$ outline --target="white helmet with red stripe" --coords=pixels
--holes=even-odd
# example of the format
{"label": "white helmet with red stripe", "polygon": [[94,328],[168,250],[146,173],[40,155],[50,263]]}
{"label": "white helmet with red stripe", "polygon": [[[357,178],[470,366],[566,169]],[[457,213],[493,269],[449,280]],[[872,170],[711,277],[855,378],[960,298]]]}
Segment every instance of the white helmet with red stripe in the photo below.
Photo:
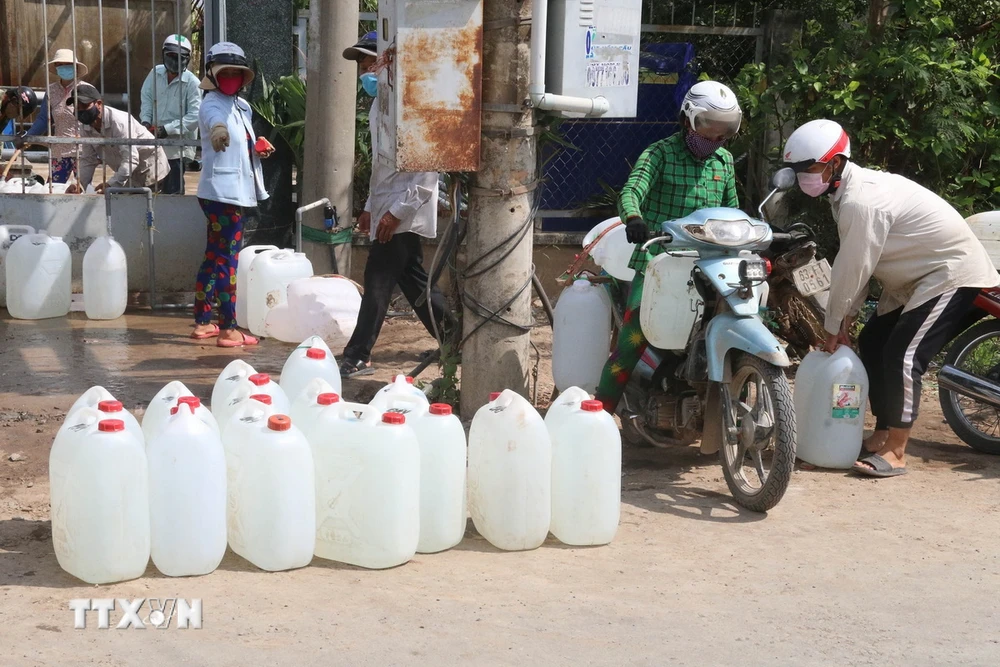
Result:
{"label": "white helmet with red stripe", "polygon": [[804,170],[816,163],[826,163],[838,155],[850,159],[850,140],[847,134],[839,124],[831,120],[820,119],[808,122],[796,129],[786,142],[783,154],[783,161],[791,165],[796,172]]}

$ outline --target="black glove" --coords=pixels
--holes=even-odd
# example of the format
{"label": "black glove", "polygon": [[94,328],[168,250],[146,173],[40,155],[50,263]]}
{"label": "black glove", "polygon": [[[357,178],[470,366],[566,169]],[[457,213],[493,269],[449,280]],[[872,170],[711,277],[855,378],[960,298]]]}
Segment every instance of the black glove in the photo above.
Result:
{"label": "black glove", "polygon": [[156,137],[157,138],[164,139],[168,136],[165,130],[162,126],[161,126],[157,128]]}
{"label": "black glove", "polygon": [[630,220],[626,226],[626,238],[629,243],[638,244],[644,244],[649,238],[649,230],[642,218],[637,217]]}
{"label": "black glove", "polygon": [[26,134],[25,132],[21,132],[15,136],[12,142],[16,149],[23,149],[26,144],[25,138]]}

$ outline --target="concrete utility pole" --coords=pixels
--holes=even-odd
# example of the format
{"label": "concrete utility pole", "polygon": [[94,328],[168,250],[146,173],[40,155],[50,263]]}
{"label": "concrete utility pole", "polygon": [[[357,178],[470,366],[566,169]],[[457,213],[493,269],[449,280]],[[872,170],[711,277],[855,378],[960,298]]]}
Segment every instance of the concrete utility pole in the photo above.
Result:
{"label": "concrete utility pole", "polygon": [[[310,18],[308,31],[307,102],[305,136],[306,148],[304,162],[304,196],[300,206],[325,197],[329,198],[337,208],[342,224],[350,224],[352,212],[352,187],[355,146],[355,116],[357,85],[356,63],[342,58],[342,51],[358,40],[359,12],[357,0],[314,0],[310,5]],[[331,272],[330,246],[307,242],[303,247],[317,274]],[[343,275],[350,275],[351,245],[335,245],[338,270]],[[322,229],[322,208],[306,214],[305,224]]]}
{"label": "concrete utility pole", "polygon": [[[532,134],[533,112],[521,106],[528,96],[529,32],[519,19],[528,17],[530,3],[513,0],[484,0],[483,107],[483,131],[480,169],[475,175],[470,193],[467,257],[470,263],[464,285],[465,293],[464,326],[465,336],[474,331],[462,348],[461,409],[463,418],[471,418],[477,409],[487,402],[491,392],[510,388],[527,396],[529,381],[530,332],[509,325],[530,325],[532,320],[530,303],[533,242],[531,209],[536,172],[536,137]],[[507,323],[497,319],[484,323],[484,311],[497,312]],[[528,228],[519,241],[512,239],[526,223]],[[491,269],[475,276],[508,252],[507,256]],[[470,265],[485,255],[477,266]]]}

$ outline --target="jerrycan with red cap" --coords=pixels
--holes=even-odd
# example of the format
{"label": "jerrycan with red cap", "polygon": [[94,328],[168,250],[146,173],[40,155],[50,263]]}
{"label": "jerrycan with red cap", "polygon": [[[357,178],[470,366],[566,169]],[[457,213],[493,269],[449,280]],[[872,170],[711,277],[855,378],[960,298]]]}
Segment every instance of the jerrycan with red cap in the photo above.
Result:
{"label": "jerrycan with red cap", "polygon": [[288,415],[290,411],[290,403],[286,395],[279,385],[266,373],[255,373],[237,382],[235,388],[224,401],[217,405],[213,405],[213,413],[220,425],[228,423],[233,413],[245,403],[251,395],[266,394],[272,397],[272,404],[275,414],[281,414]]}
{"label": "jerrycan with red cap", "polygon": [[312,344],[318,337],[314,337],[308,339],[293,350],[286,360],[282,369],[279,383],[290,402],[294,403],[310,381],[316,378],[321,378],[329,384],[333,393],[340,394],[342,389],[341,378],[339,368],[333,355],[325,345],[320,346]]}

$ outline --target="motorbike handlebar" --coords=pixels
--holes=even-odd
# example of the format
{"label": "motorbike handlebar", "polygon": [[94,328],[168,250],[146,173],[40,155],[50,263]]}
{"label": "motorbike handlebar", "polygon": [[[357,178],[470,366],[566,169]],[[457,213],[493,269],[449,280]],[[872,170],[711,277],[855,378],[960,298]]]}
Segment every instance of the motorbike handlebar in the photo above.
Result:
{"label": "motorbike handlebar", "polygon": [[658,243],[672,243],[673,239],[672,234],[666,233],[662,235],[648,240],[642,246],[643,251],[647,250],[651,245]]}

